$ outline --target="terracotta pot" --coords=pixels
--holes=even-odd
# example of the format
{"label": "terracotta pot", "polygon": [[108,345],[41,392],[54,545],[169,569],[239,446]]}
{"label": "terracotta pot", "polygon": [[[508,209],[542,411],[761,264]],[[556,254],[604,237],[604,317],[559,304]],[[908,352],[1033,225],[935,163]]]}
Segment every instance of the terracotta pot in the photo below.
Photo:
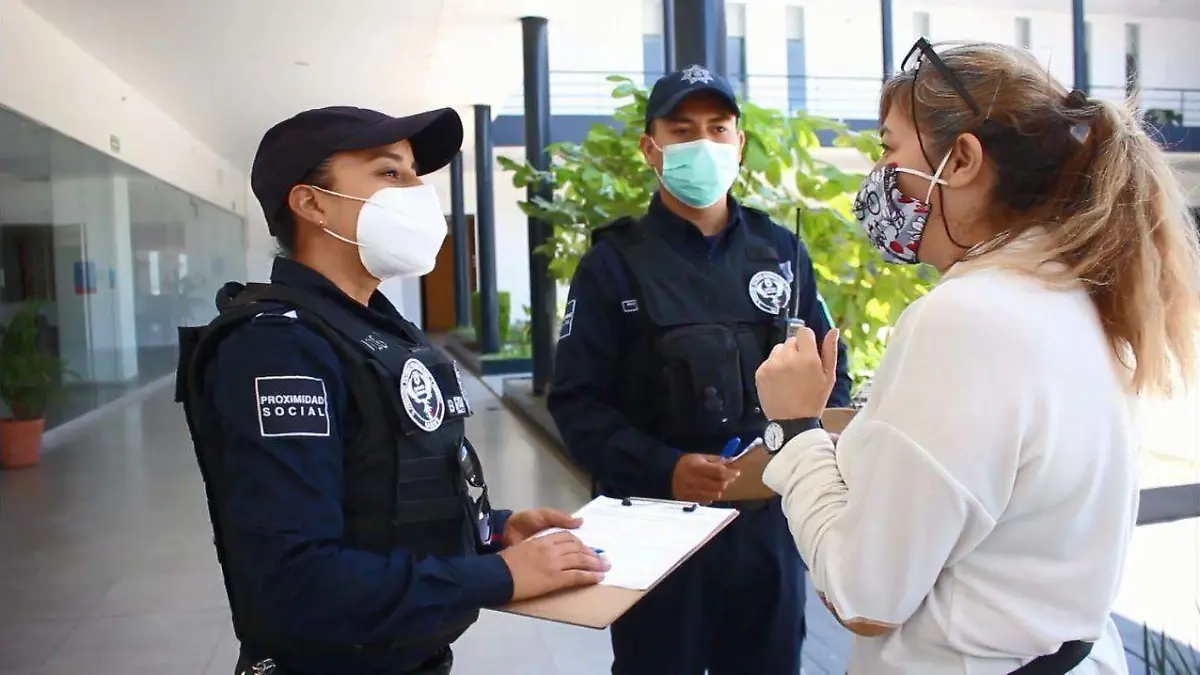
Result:
{"label": "terracotta pot", "polygon": [[41,442],[45,424],[45,419],[24,420],[0,419],[0,468],[9,469],[19,469],[33,466],[38,464]]}

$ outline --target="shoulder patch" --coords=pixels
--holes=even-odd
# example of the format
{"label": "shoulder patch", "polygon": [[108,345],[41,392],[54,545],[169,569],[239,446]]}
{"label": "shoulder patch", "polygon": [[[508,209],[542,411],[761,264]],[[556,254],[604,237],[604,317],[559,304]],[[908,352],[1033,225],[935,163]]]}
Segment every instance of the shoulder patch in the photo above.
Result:
{"label": "shoulder patch", "polygon": [[264,376],[255,379],[255,392],[260,433],[264,437],[330,437],[329,411],[326,386],[323,379],[296,375],[284,376]]}

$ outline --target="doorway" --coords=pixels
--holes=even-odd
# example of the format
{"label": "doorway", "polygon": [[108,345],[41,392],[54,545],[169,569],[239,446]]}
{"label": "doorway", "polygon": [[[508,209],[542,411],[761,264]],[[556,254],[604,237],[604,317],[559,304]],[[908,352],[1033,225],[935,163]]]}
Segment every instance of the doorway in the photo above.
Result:
{"label": "doorway", "polygon": [[[438,254],[434,270],[421,278],[422,318],[425,332],[432,334],[449,332],[456,326],[454,291],[455,266],[453,254],[453,229],[448,227],[450,233]],[[477,287],[477,265],[475,243],[475,222],[473,214],[467,214],[466,219],[467,246],[469,263],[468,275],[470,293],[476,292]]]}

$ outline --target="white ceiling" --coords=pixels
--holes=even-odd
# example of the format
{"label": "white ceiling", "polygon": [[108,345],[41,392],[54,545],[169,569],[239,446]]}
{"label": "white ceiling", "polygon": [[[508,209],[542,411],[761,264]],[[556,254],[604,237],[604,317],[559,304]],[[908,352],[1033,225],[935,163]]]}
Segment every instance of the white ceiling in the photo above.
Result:
{"label": "white ceiling", "polygon": [[269,126],[301,110],[327,105],[356,105],[401,114],[442,106],[465,107],[475,103],[497,104],[520,84],[520,17],[529,14],[547,16],[551,10],[583,0],[496,0],[230,0],[23,0],[29,7],[118,74],[221,155],[248,168],[259,139]]}

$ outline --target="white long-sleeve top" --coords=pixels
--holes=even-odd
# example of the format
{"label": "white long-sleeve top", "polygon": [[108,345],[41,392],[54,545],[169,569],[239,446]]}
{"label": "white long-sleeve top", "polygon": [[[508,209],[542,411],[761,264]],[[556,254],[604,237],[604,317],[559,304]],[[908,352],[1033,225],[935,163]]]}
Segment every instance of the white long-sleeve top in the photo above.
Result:
{"label": "white long-sleeve top", "polygon": [[1083,675],[1128,673],[1121,642],[1110,616],[1138,509],[1135,400],[1125,389],[1128,373],[1116,362],[1092,303],[1083,289],[1053,290],[1027,275],[995,268],[959,266],[902,314],[876,376],[869,401],[834,444],[823,430],[808,431],[789,441],[767,467],[763,481],[782,496],[789,527],[816,586],[844,620],[866,619],[897,626],[880,638],[854,637],[849,675],[1003,675],[1073,639],[1098,641],[1087,661],[1072,672]]}

